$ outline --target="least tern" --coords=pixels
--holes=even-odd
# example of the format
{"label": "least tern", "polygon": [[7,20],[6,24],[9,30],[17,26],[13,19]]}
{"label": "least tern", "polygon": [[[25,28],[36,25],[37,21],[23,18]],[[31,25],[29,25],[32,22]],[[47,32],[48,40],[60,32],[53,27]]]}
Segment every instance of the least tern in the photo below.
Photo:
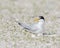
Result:
{"label": "least tern", "polygon": [[35,18],[35,21],[37,21],[37,23],[29,25],[30,24],[22,23],[17,21],[17,23],[25,29],[34,34],[39,34],[44,33],[43,30],[44,30],[44,26],[45,18],[42,16],[38,16],[38,18]]}

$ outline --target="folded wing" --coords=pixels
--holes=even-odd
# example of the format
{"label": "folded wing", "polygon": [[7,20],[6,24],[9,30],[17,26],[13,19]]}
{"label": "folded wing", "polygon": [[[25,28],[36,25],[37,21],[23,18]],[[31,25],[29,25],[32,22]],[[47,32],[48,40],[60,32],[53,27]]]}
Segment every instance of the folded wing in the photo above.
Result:
{"label": "folded wing", "polygon": [[25,29],[30,30],[31,30],[31,26],[25,23],[19,23],[19,22],[17,23]]}

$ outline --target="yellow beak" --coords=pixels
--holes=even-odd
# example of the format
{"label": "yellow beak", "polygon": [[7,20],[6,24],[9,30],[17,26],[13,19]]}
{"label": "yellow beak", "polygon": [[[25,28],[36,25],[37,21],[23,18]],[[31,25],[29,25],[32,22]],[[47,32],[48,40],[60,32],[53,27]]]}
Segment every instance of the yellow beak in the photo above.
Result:
{"label": "yellow beak", "polygon": [[41,19],[38,18],[34,18],[34,21],[37,22]]}

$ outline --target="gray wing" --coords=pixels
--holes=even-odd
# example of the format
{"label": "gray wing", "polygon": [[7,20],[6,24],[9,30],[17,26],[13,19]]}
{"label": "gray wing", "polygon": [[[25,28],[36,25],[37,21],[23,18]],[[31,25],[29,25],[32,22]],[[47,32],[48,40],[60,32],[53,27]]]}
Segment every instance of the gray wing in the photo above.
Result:
{"label": "gray wing", "polygon": [[17,23],[25,29],[28,29],[26,30],[32,33],[37,33],[38,27],[37,29],[36,24],[30,25],[23,23]]}
{"label": "gray wing", "polygon": [[22,26],[24,29],[31,30],[31,26],[25,23],[22,23],[18,22],[18,24]]}
{"label": "gray wing", "polygon": [[31,25],[24,23],[19,22],[18,19],[14,18],[12,19],[15,19],[16,24],[17,23],[25,29],[32,31],[36,30],[33,28],[35,28],[34,25]]}

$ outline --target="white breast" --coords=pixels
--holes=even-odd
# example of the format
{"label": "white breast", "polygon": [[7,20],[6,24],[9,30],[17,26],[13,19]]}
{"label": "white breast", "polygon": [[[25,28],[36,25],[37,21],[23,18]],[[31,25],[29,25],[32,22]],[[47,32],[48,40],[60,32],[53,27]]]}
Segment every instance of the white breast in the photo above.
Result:
{"label": "white breast", "polygon": [[38,33],[43,32],[44,24],[44,20],[40,20],[36,25],[33,26],[35,27],[33,27],[35,31],[35,33]]}

